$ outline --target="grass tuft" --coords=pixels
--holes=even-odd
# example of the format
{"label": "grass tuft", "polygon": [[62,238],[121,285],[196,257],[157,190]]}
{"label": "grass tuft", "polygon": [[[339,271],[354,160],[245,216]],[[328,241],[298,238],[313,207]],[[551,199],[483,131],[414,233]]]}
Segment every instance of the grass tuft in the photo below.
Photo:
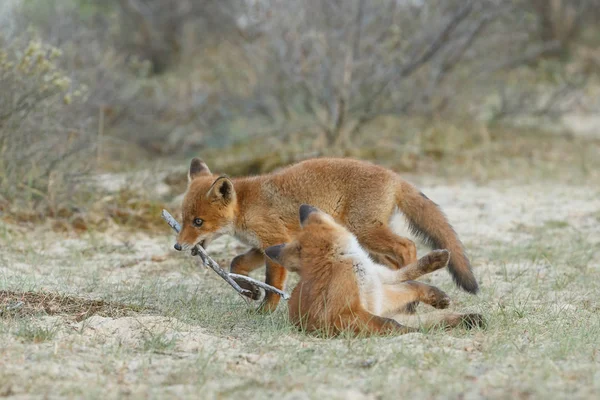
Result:
{"label": "grass tuft", "polygon": [[21,322],[15,334],[19,338],[27,342],[38,343],[44,342],[52,340],[55,336],[58,330],[56,326],[49,327],[39,326],[35,325],[33,322],[29,321],[27,322]]}
{"label": "grass tuft", "polygon": [[161,333],[150,333],[144,338],[143,342],[142,347],[145,352],[151,352],[160,353],[172,350],[176,347],[177,341],[175,337],[169,337],[163,332]]}

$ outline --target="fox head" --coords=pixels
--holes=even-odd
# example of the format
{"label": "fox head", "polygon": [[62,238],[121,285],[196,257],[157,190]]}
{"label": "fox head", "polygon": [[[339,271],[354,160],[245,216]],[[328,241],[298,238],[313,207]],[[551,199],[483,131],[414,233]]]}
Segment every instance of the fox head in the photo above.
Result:
{"label": "fox head", "polygon": [[180,251],[198,244],[204,247],[215,238],[230,231],[233,225],[237,203],[236,194],[232,181],[225,176],[219,176],[213,175],[206,164],[198,158],[192,158],[188,174],[188,188],[183,200],[182,209],[182,227],[177,237],[175,249]]}
{"label": "fox head", "polygon": [[299,208],[300,223],[301,229],[291,242],[269,247],[265,251],[266,255],[290,271],[301,273],[306,266],[329,265],[333,262],[351,255],[353,251],[358,245],[356,238],[344,227],[336,222],[330,215],[312,206],[304,204]]}

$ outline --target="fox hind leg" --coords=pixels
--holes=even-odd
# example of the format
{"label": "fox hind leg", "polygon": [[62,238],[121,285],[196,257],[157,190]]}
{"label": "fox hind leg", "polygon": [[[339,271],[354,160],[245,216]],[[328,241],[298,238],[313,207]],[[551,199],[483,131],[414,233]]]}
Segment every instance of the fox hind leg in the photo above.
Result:
{"label": "fox hind leg", "polygon": [[392,232],[390,228],[386,226],[377,227],[364,229],[355,233],[361,245],[370,253],[375,253],[385,257],[388,262],[384,263],[388,265],[391,263],[398,269],[417,261],[417,252],[415,243],[409,239],[401,237]]}
{"label": "fox hind leg", "polygon": [[464,327],[465,329],[484,328],[487,326],[487,322],[484,316],[478,313],[464,313],[450,312],[446,310],[438,310],[432,312],[415,315],[396,315],[392,318],[402,324],[406,324],[412,327],[417,326],[424,329],[450,329],[458,327]]}
{"label": "fox hind leg", "polygon": [[403,325],[392,319],[379,316],[372,314],[365,310],[360,310],[351,318],[347,326],[343,328],[349,329],[358,335],[374,335],[397,334],[404,334],[418,331],[418,329]]}
{"label": "fox hind leg", "polygon": [[380,270],[379,274],[383,283],[390,285],[408,281],[412,281],[432,272],[445,267],[448,263],[450,258],[450,253],[446,250],[434,250],[429,253],[418,260],[398,270]]}
{"label": "fox hind leg", "polygon": [[403,268],[397,272],[397,281],[412,281],[422,276],[443,268],[447,266],[450,259],[450,252],[447,250],[433,250],[421,258],[415,263],[413,263]]}
{"label": "fox hind leg", "polygon": [[439,309],[443,309],[448,307],[450,303],[450,298],[446,293],[434,286],[428,285],[424,283],[415,281],[409,281],[392,285],[384,285],[384,297],[382,315],[387,316],[399,314],[413,314],[418,304],[422,302]]}
{"label": "fox hind leg", "polygon": [[414,281],[408,281],[403,284],[408,285],[417,295],[419,301],[432,306],[439,309],[444,309],[448,307],[450,303],[450,299],[448,295],[437,287],[420,282]]}
{"label": "fox hind leg", "polygon": [[395,260],[389,256],[384,255],[376,253],[369,253],[369,257],[375,262],[378,264],[385,265],[394,270],[398,268],[398,264],[396,260]]}

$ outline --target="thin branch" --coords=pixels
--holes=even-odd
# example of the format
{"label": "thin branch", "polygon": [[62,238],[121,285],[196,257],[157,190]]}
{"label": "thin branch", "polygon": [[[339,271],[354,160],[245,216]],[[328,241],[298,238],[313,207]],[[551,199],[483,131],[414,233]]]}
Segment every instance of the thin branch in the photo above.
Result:
{"label": "thin branch", "polygon": [[421,53],[421,55],[414,59],[402,68],[400,72],[400,77],[406,77],[410,75],[418,68],[427,62],[448,42],[448,38],[452,33],[459,26],[462,21],[470,15],[473,6],[472,2],[469,2],[456,12],[443,29],[439,32],[437,36],[429,45],[425,51]]}
{"label": "thin branch", "polygon": [[525,51],[518,56],[505,61],[491,68],[489,64],[483,66],[480,72],[475,75],[482,76],[490,75],[503,70],[509,70],[526,64],[537,59],[542,55],[560,48],[560,43],[556,41],[548,42]]}
{"label": "thin branch", "polygon": [[355,29],[353,41],[352,60],[353,63],[360,58],[360,47],[362,28],[363,21],[364,15],[364,6],[365,0],[359,0],[358,8],[355,23]]}
{"label": "thin branch", "polygon": [[[395,74],[401,80],[413,74],[417,69],[430,60],[448,43],[449,37],[458,27],[471,13],[473,6],[473,2],[469,1],[454,14],[422,53],[418,56],[415,56]],[[350,110],[351,113],[355,112],[360,109],[366,108],[369,114],[376,101],[385,91],[393,80],[391,75],[388,79],[385,79],[378,89],[365,100]]]}
{"label": "thin branch", "polygon": [[290,296],[286,293],[272,286],[260,281],[255,280],[252,278],[244,275],[229,273],[229,276],[237,280],[241,280],[264,289],[264,290],[273,292],[279,294],[283,299],[288,300]]}

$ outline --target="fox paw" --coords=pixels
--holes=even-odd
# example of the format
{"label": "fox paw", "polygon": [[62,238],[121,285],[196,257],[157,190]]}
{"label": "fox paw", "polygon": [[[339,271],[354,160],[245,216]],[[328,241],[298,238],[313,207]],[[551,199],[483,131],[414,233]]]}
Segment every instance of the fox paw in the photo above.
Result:
{"label": "fox paw", "polygon": [[438,288],[432,287],[428,294],[428,298],[426,302],[435,308],[440,309],[446,309],[450,304],[450,297],[444,292]]}
{"label": "fox paw", "polygon": [[450,251],[443,249],[441,250],[434,250],[429,253],[423,257],[419,261],[420,266],[426,273],[432,272],[447,266],[450,258]]}
{"label": "fox paw", "polygon": [[251,293],[244,293],[243,295],[253,300],[259,300],[261,296],[261,294],[260,289],[259,289],[255,286],[245,281],[239,280],[234,279],[236,278],[232,278],[241,288],[246,290],[250,292]]}
{"label": "fox paw", "polygon": [[271,313],[275,311],[278,305],[278,301],[274,301],[268,297],[265,297],[265,298],[258,308],[256,310],[257,313],[263,314],[267,314]]}

